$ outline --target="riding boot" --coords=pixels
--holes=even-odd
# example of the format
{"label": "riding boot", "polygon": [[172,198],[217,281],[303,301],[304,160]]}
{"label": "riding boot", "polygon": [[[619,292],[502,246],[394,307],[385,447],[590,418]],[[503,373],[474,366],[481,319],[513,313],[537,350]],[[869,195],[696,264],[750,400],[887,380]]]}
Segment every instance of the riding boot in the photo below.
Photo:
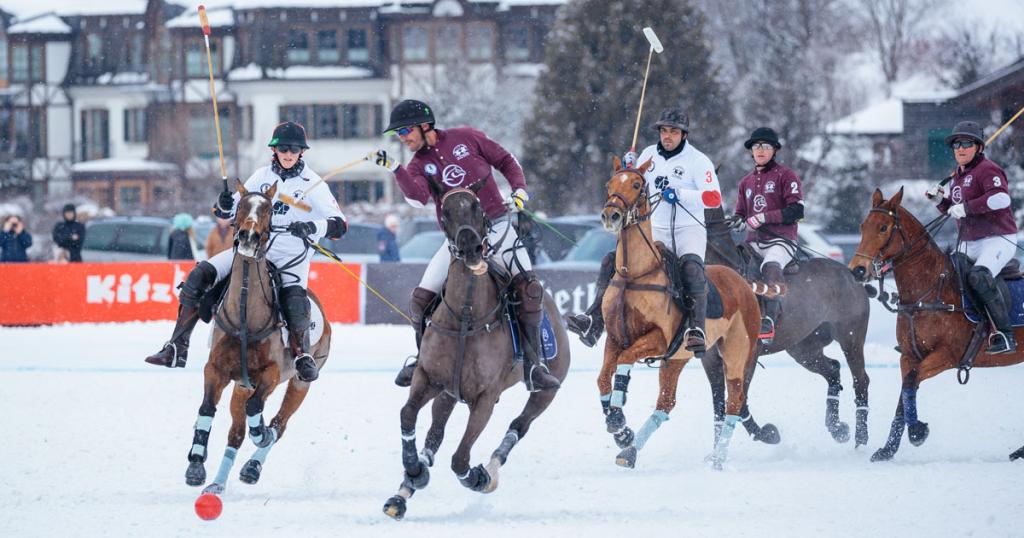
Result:
{"label": "riding boot", "polygon": [[[969,271],[967,276],[968,284],[972,289],[985,308],[994,326],[994,331],[990,334],[986,354],[998,354],[1014,352],[1017,348],[1007,307],[998,289],[994,278],[988,268],[974,265]],[[968,363],[973,362],[973,357]]]}
{"label": "riding boot", "polygon": [[294,357],[294,365],[297,377],[300,381],[311,382],[318,378],[318,367],[309,352],[310,340],[309,335],[310,321],[310,304],[308,298],[307,290],[297,285],[282,288],[279,295],[283,315],[288,328],[290,349]]}
{"label": "riding boot", "polygon": [[[763,306],[763,310],[759,335],[759,339],[765,344],[771,344],[775,335],[776,320],[778,319],[781,304],[781,300],[778,296],[770,297],[761,297]],[[783,285],[784,281],[783,271],[780,265],[774,262],[770,262],[762,265],[762,272],[763,282],[770,288]]]}
{"label": "riding boot", "polygon": [[165,344],[161,350],[145,358],[146,363],[168,367],[184,367],[186,364],[190,335],[200,318],[198,309],[201,296],[211,287],[215,284],[217,275],[215,267],[209,263],[204,261],[197,264],[179,286],[179,308],[176,323],[170,340]]}
{"label": "riding boot", "polygon": [[542,348],[540,325],[542,320],[543,300],[543,287],[530,270],[515,276],[512,282],[518,296],[517,313],[518,324],[522,336],[524,381],[529,392],[533,392],[560,388],[560,381],[548,371],[547,366],[541,358]]}
{"label": "riding boot", "polygon": [[583,343],[592,348],[603,333],[604,327],[604,321],[602,311],[602,303],[605,292],[614,273],[614,260],[615,254],[613,250],[607,254],[602,261],[600,272],[596,283],[595,298],[593,302],[583,314],[566,316],[567,328],[578,335]]}
{"label": "riding boot", "polygon": [[419,350],[429,313],[428,310],[437,297],[437,293],[423,288],[418,287],[414,289],[410,306],[410,311],[415,333],[415,341],[417,350],[417,354],[412,357],[412,361],[408,361],[395,378],[395,384],[401,387],[406,387],[410,386],[418,358]]}
{"label": "riding boot", "polygon": [[680,259],[683,289],[686,295],[686,302],[688,313],[687,329],[684,335],[684,348],[699,357],[705,352],[707,346],[705,328],[707,305],[707,285],[703,262],[696,254],[685,254]]}

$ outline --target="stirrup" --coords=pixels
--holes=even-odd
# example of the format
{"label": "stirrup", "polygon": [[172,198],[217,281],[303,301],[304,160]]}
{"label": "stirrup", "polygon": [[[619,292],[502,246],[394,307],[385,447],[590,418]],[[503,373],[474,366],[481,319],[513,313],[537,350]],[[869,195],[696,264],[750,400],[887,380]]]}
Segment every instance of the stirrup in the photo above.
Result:
{"label": "stirrup", "polygon": [[[705,331],[699,327],[689,327],[684,333],[684,340],[685,344],[684,347],[687,351],[691,351],[695,354],[703,354],[707,349],[707,339]],[[689,342],[692,333],[698,333],[702,343],[700,344],[691,346]]]}
{"label": "stirrup", "polygon": [[759,329],[758,339],[766,341],[766,343],[772,341],[775,335],[775,322],[769,317],[765,317],[761,320],[768,320],[771,326],[771,330],[768,332],[764,332]]}
{"label": "stirrup", "polygon": [[528,393],[540,392],[544,390],[547,390],[560,388],[560,382],[556,381],[556,385],[553,387],[543,388],[537,388],[534,379],[534,374],[539,368],[553,377],[546,365],[541,360],[537,364],[531,366],[529,373],[524,380]]}
{"label": "stirrup", "polygon": [[993,331],[988,338],[988,346],[986,349],[986,354],[1004,354],[1015,350],[1015,346],[1011,347],[1009,339],[1002,331]]}
{"label": "stirrup", "polygon": [[[567,328],[572,332],[582,337],[588,333],[593,326],[594,321],[592,316],[589,314],[583,313],[585,314],[566,315]],[[586,327],[581,326],[582,322],[578,320],[585,317],[586,321]]]}
{"label": "stirrup", "polygon": [[[178,345],[171,341],[167,341],[164,345],[155,355],[169,348],[170,348],[172,354],[169,361],[166,361],[161,365],[168,368],[184,368],[186,365],[187,357],[179,353]],[[150,364],[155,364],[148,361],[146,362]],[[184,347],[187,351],[187,346]]]}

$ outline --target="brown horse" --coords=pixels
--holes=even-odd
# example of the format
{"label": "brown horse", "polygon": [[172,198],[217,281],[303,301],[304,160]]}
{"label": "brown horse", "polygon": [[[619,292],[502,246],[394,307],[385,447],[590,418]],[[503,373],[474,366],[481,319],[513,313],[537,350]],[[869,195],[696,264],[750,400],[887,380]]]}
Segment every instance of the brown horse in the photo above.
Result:
{"label": "brown horse", "polygon": [[[961,294],[962,288],[951,260],[938,247],[922,224],[900,205],[903,197],[903,189],[886,201],[880,190],[875,189],[872,200],[872,208],[861,226],[861,242],[848,267],[861,279],[877,276],[879,267],[890,265],[899,291],[897,337],[901,351],[902,389],[886,445],[873,454],[872,461],[891,460],[897,452],[905,427],[911,444],[918,446],[925,442],[929,433],[928,424],[918,420],[916,398],[920,383],[947,370],[957,368],[972,339],[976,326],[964,316]],[[1024,362],[1024,349],[1011,354],[989,355],[980,349],[973,365],[979,367],[1007,366]],[[1024,335],[1018,328],[1015,336]]]}
{"label": "brown horse", "polygon": [[[297,379],[292,354],[282,337],[273,280],[265,256],[271,225],[271,212],[276,184],[265,193],[247,192],[239,181],[237,188],[240,195],[235,218],[235,253],[226,294],[218,307],[212,347],[204,372],[204,398],[198,414],[185,482],[192,486],[202,485],[206,478],[204,463],[207,457],[207,444],[217,404],[225,387],[235,381],[230,406],[232,422],[228,435],[228,444],[215,479],[203,492],[218,494],[223,492],[238,449],[244,440],[247,424],[250,438],[259,449],[241,469],[240,480],[253,485],[259,479],[264,461],[271,448],[284,433],[289,419],[296,412],[308,392],[309,383]],[[327,360],[331,337],[331,328],[325,317],[320,325],[323,331],[310,350],[319,370]],[[289,382],[279,411],[268,426],[264,424],[262,413],[265,402],[277,385],[285,381]],[[309,299],[323,312],[321,305],[313,293],[309,291]]]}
{"label": "brown horse", "polygon": [[[668,352],[669,344],[685,319],[670,293],[671,286],[659,247],[651,241],[650,204],[644,173],[650,165],[650,160],[637,169],[623,169],[617,156],[614,160],[614,174],[607,184],[608,198],[601,215],[605,229],[618,235],[615,263],[616,270],[602,303],[602,312],[606,321],[607,333],[603,365],[597,381],[608,430],[622,450],[616,460],[619,465],[633,468],[637,453],[674,408],[679,374],[693,354],[681,347],[661,368],[659,380],[660,391],[655,411],[636,435],[628,428],[623,411],[632,366],[639,360],[662,357]],[[708,266],[705,273],[721,294],[724,310],[723,318],[706,320],[707,347],[718,346],[723,361],[728,392],[725,423],[715,443],[712,459],[715,468],[720,470],[725,460],[732,433],[746,400],[746,386],[756,363],[756,347],[760,321],[760,312],[757,300],[749,284],[733,270],[722,266]]]}
{"label": "brown horse", "polygon": [[[490,493],[498,486],[498,472],[512,449],[526,434],[533,420],[545,411],[557,393],[557,389],[531,393],[521,414],[514,420],[487,465],[469,466],[472,446],[488,423],[495,405],[502,393],[523,379],[522,362],[515,362],[510,329],[505,316],[507,304],[502,293],[507,286],[507,278],[488,273],[486,257],[496,253],[484,242],[489,226],[474,190],[462,188],[448,191],[441,200],[442,227],[453,255],[441,301],[423,335],[419,356],[406,403],[400,411],[404,478],[397,494],[388,499],[383,509],[388,516],[398,519],[404,517],[408,498],[429,484],[429,470],[442,441],[446,423],[457,401],[464,401],[470,409],[467,427],[451,462],[451,468],[465,487],[477,492]],[[561,381],[565,379],[570,365],[569,347],[565,329],[560,323],[552,323],[558,353],[547,363],[550,373]],[[422,453],[417,455],[416,423],[419,410],[433,398],[432,421]],[[546,292],[542,304],[550,320],[558,320],[559,313],[553,300]]]}

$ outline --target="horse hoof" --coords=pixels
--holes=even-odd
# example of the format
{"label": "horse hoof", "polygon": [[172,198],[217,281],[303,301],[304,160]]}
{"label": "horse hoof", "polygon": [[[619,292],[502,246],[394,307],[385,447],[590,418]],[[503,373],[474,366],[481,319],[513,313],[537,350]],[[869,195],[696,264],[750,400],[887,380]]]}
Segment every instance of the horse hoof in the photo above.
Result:
{"label": "horse hoof", "polygon": [[243,483],[250,484],[256,484],[258,481],[261,475],[262,464],[258,460],[250,459],[242,468],[239,474],[239,478]]}
{"label": "horse hoof", "polygon": [[464,478],[460,478],[460,483],[472,491],[481,492],[485,492],[489,486],[491,481],[490,476],[485,468],[482,465],[478,465],[472,468]]}
{"label": "horse hoof", "polygon": [[720,459],[712,458],[712,469],[716,471],[722,471],[723,469],[723,463]]}
{"label": "horse hoof", "polygon": [[835,441],[839,443],[845,443],[849,441],[850,435],[850,429],[848,424],[844,422],[837,422],[830,430],[830,432]]}
{"label": "horse hoof", "polygon": [[929,434],[929,429],[927,423],[921,422],[916,423],[907,426],[908,438],[913,446],[920,446],[925,442]]}
{"label": "horse hoof", "polygon": [[383,508],[383,513],[397,521],[402,520],[406,512],[407,507],[405,498],[397,495],[388,499]]}
{"label": "horse hoof", "polygon": [[606,426],[608,433],[612,433],[614,434],[625,427],[626,421],[621,407],[611,407],[606,415]]}
{"label": "horse hoof", "polygon": [[855,439],[855,448],[859,448],[866,445],[869,439],[868,432],[866,425],[862,427],[859,423],[856,428]]}
{"label": "horse hoof", "polygon": [[185,474],[186,484],[194,487],[204,485],[206,478],[206,473],[204,465],[202,462],[190,462]]}
{"label": "horse hoof", "polygon": [[210,485],[203,489],[203,494],[208,494],[219,495],[223,494],[225,490],[225,486],[221,484],[215,483],[211,483]]}
{"label": "horse hoof", "polygon": [[1024,446],[1016,451],[1012,453],[1011,453],[1009,457],[1010,461],[1014,461],[1018,459],[1024,458]]}
{"label": "horse hoof", "polygon": [[635,437],[634,432],[628,427],[624,427],[622,430],[614,434],[613,437],[617,445],[621,450],[632,445]]}
{"label": "horse hoof", "polygon": [[259,429],[258,436],[259,434],[258,440],[250,429],[250,437],[255,445],[259,448],[266,448],[275,442],[276,438],[275,432],[270,427],[261,424]]}
{"label": "horse hoof", "polygon": [[407,471],[405,473],[405,481],[410,485],[411,489],[416,490],[424,489],[429,483],[430,478],[429,469],[426,465],[421,462],[419,464],[419,472],[414,476]]}
{"label": "horse hoof", "polygon": [[637,449],[633,446],[629,446],[620,452],[616,459],[616,464],[621,467],[632,469],[635,468],[637,453]]}
{"label": "horse hoof", "polygon": [[872,462],[888,461],[892,460],[895,454],[895,451],[885,447],[877,450],[871,457]]}
{"label": "horse hoof", "polygon": [[753,440],[761,442],[771,445],[774,445],[779,443],[781,439],[779,431],[775,425],[768,423],[761,427],[759,431],[753,435]]}

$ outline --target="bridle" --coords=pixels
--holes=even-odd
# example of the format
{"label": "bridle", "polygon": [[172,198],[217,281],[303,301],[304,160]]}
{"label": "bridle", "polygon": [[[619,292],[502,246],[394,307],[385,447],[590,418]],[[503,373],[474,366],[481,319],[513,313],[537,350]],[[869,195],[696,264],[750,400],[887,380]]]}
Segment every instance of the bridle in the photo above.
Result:
{"label": "bridle", "polygon": [[[455,243],[460,235],[464,232],[468,232],[472,234],[476,244],[481,244],[483,251],[481,255],[484,260],[488,259],[493,253],[489,240],[486,234],[482,236],[478,229],[468,224],[460,224],[453,233],[452,237],[448,238],[448,248],[451,255],[454,259],[461,261],[465,261],[466,253],[459,250]],[[469,188],[461,187],[446,192],[441,199],[440,204],[442,208],[449,197],[456,194],[467,194],[471,196],[475,199],[478,199],[477,194]],[[446,231],[448,222],[442,210],[441,218],[442,222],[442,228]],[[490,228],[490,223],[485,214],[484,219],[484,229]]]}
{"label": "bridle", "polygon": [[[261,192],[250,192],[243,196],[239,201],[239,208],[243,200],[251,196],[260,196],[268,203],[270,208],[268,219],[268,224],[264,230],[255,236],[258,238],[258,247],[254,258],[258,261],[264,258],[268,249],[268,245],[272,226],[269,221],[272,219],[272,200],[265,194]],[[236,231],[233,243],[233,250],[237,255],[240,241],[239,232],[243,231],[241,226],[237,226],[238,230]],[[241,223],[244,225],[252,220],[247,218]]]}
{"label": "bridle", "polygon": [[[892,221],[890,234],[875,256],[870,256],[859,251],[855,252],[854,256],[868,259],[876,276],[880,276],[887,270],[894,270],[897,264],[906,262],[925,252],[931,238],[930,230],[934,227],[941,227],[947,217],[943,215],[924,225],[924,233],[911,240],[909,239],[905,229],[901,224],[899,211],[880,207],[871,208],[868,213],[881,213],[889,217]],[[898,231],[902,247],[896,252],[890,255],[885,255]]]}
{"label": "bridle", "polygon": [[622,169],[619,173],[633,174],[639,177],[641,184],[641,191],[631,203],[621,194],[617,192],[609,194],[604,208],[619,209],[624,215],[624,219],[621,230],[650,219],[653,211],[649,208],[645,214],[640,214],[640,209],[641,201],[647,200],[648,202],[650,197],[647,183],[641,171],[637,169]]}

